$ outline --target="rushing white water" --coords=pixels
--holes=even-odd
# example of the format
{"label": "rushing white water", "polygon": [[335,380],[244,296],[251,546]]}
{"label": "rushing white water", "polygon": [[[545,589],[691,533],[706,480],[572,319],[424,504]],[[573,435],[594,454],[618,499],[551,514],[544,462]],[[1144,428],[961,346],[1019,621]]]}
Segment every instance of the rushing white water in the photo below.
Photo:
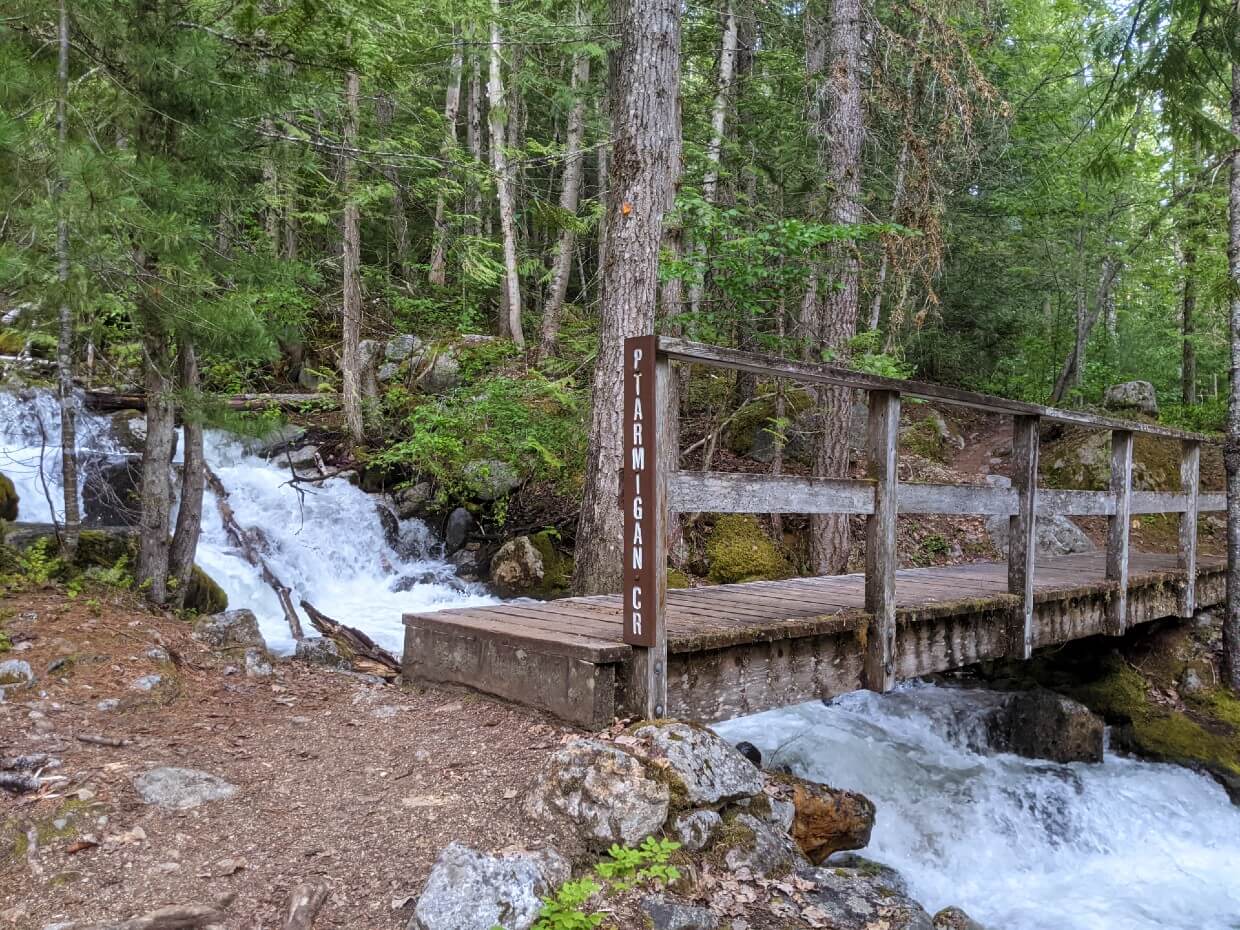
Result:
{"label": "rushing white water", "polygon": [[829,704],[807,704],[730,721],[718,728],[731,741],[747,740],[762,749],[765,763],[786,764],[796,774],[839,787],[861,791],[875,802],[878,812],[872,840],[864,854],[898,869],[908,879],[913,896],[931,911],[955,903],[985,925],[1006,930],[1233,930],[1240,927],[1240,812],[1213,780],[1180,767],[1141,762],[1109,755],[1104,763],[1061,765],[975,751],[985,738],[970,722],[968,694],[924,685],[906,686],[887,696],[856,692]]}
{"label": "rushing white water", "polygon": [[[373,498],[342,478],[302,487],[303,494],[288,483],[289,470],[245,452],[243,443],[226,433],[209,431],[205,443],[206,460],[225,486],[239,524],[252,533],[272,570],[292,591],[294,603],[304,598],[330,616],[362,630],[399,655],[403,647],[402,613],[495,602],[480,586],[460,583],[430,530],[419,520],[401,521],[395,546],[387,540]],[[44,523],[52,518],[42,483],[46,482],[59,516],[62,493],[58,447],[59,413],[54,396],[45,391],[0,394],[0,471],[13,478],[20,496],[19,520]],[[252,608],[271,650],[290,652],[294,642],[276,596],[227,537],[213,494],[204,501],[202,532],[196,560],[227,592],[231,606]],[[82,480],[100,460],[124,459],[124,453],[113,437],[109,418],[84,411],[79,417],[79,450],[88,450]],[[308,633],[314,632],[302,616]]]}

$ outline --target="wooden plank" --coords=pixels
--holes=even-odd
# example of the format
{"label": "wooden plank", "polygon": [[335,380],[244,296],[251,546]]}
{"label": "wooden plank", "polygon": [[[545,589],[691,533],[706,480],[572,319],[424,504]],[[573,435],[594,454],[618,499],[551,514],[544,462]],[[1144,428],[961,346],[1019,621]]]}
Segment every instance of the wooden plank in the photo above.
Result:
{"label": "wooden plank", "polygon": [[1037,512],[1039,516],[1067,515],[1080,516],[1108,516],[1114,513],[1115,505],[1114,500],[1109,492],[1070,490],[1058,490],[1039,488],[1037,496]]}
{"label": "wooden plank", "polygon": [[1197,509],[1198,513],[1205,512],[1221,512],[1226,510],[1226,498],[1225,494],[1219,493],[1199,493]]}
{"label": "wooden plank", "polygon": [[426,629],[449,629],[523,645],[536,650],[583,659],[597,663],[610,663],[624,660],[631,652],[630,648],[620,643],[607,643],[585,637],[572,637],[564,633],[513,623],[511,619],[489,615],[444,617],[438,614],[414,614],[405,616],[405,624]]}
{"label": "wooden plank", "polygon": [[967,514],[1008,515],[1016,511],[1017,495],[1013,489],[987,486],[901,483],[898,488],[898,506],[901,513]]}
{"label": "wooden plank", "polygon": [[1109,518],[1106,554],[1106,579],[1115,583],[1117,588],[1109,604],[1108,615],[1108,632],[1114,635],[1121,635],[1127,627],[1127,604],[1129,565],[1129,537],[1131,518],[1133,432],[1126,430],[1113,430],[1111,436],[1112,453],[1111,460],[1110,491],[1116,501],[1116,512]]}
{"label": "wooden plank", "polygon": [[671,510],[682,513],[852,513],[869,514],[873,512],[874,486],[872,482],[860,480],[713,472],[678,472],[670,482],[669,493]]}
{"label": "wooden plank", "polygon": [[[640,503],[626,495],[625,531],[630,535],[638,525],[644,534],[646,550],[642,567],[632,562],[637,549],[635,540],[626,535],[626,572],[641,568],[641,603],[631,601],[636,589],[627,583],[626,614],[630,617],[643,610],[647,627],[643,635],[634,636],[626,623],[626,640],[636,646],[629,679],[629,706],[650,719],[664,717],[667,701],[667,576],[666,529],[669,516],[669,481],[678,468],[678,428],[670,359],[657,355],[657,337],[645,336],[626,340],[626,378],[625,397],[626,449],[639,445],[635,429],[644,428],[644,439],[650,443],[647,479],[643,490],[647,497]],[[638,386],[628,375],[645,376],[649,395],[630,394],[630,386]],[[649,405],[642,425],[640,409],[633,403],[638,397]],[[633,472],[636,459],[626,463]],[[638,492],[638,485],[631,485],[630,492]]]}
{"label": "wooden plank", "polygon": [[1130,513],[1134,515],[1168,513],[1183,513],[1188,506],[1188,496],[1182,493],[1166,492],[1132,491]]}
{"label": "wooden plank", "polygon": [[1196,610],[1197,556],[1198,531],[1197,522],[1200,479],[1200,442],[1188,440],[1182,443],[1180,475],[1181,483],[1181,493],[1186,499],[1186,506],[1179,516],[1177,566],[1184,573],[1185,579],[1181,590],[1180,613],[1181,617],[1192,617]]}
{"label": "wooden plank", "polygon": [[1032,655],[1033,643],[1034,595],[1036,546],[1037,483],[1038,473],[1040,420],[1035,416],[1019,416],[1014,418],[1013,431],[1012,482],[1019,501],[1017,512],[1009,518],[1008,591],[1020,599],[1009,636],[1010,654],[1026,659]]}
{"label": "wooden plank", "polygon": [[1011,415],[1039,416],[1043,419],[1091,428],[1145,433],[1179,439],[1210,440],[1209,436],[1155,424],[1123,420],[1076,411],[1053,408],[959,389],[944,385],[894,379],[827,365],[793,361],[768,353],[750,352],[699,343],[672,337],[659,337],[659,350],[675,360],[775,377],[785,377],[799,382],[832,384],[871,392],[884,391],[901,393],[907,396]]}
{"label": "wooden plank", "polygon": [[898,487],[897,453],[901,398],[896,391],[876,391],[870,395],[867,437],[867,476],[876,482],[873,514],[867,518],[866,541],[865,608],[872,618],[866,641],[862,680],[864,687],[881,693],[891,689],[895,683],[896,598]]}

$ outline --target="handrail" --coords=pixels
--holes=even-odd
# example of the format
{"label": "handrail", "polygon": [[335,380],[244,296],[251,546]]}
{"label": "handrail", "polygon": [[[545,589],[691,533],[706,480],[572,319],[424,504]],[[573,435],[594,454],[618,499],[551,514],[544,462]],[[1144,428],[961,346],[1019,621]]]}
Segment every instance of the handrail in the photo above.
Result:
{"label": "handrail", "polygon": [[[896,521],[899,513],[989,514],[1009,517],[1008,591],[1018,597],[1007,629],[1011,655],[1028,659],[1033,649],[1036,517],[1052,515],[1095,515],[1107,517],[1106,577],[1112,586],[1107,607],[1107,632],[1117,636],[1127,628],[1129,529],[1133,514],[1179,513],[1179,563],[1184,575],[1179,610],[1186,617],[1196,609],[1197,513],[1226,508],[1222,495],[1199,493],[1200,446],[1216,437],[1159,425],[1054,408],[939,385],[889,378],[828,365],[792,361],[773,355],[650,335],[626,338],[624,350],[624,640],[635,648],[629,683],[630,703],[650,716],[663,716],[667,696],[666,601],[666,521],[676,512],[852,513],[866,516],[865,608],[868,615],[861,686],[885,692],[895,684],[896,612]],[[866,479],[679,471],[678,417],[670,362],[704,365],[803,382],[834,385],[869,392]],[[1010,415],[1013,420],[1012,487],[900,483],[897,469],[901,399],[905,396]],[[1038,488],[1039,426],[1042,420],[1111,431],[1111,478],[1106,492]],[[1133,436],[1136,432],[1181,441],[1180,491],[1144,492],[1132,490]]]}

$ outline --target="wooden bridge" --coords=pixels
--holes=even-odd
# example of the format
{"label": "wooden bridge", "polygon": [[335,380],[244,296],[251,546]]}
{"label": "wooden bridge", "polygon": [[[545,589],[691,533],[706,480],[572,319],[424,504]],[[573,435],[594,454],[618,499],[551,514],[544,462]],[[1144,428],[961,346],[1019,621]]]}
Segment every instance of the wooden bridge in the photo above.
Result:
{"label": "wooden bridge", "polygon": [[[604,727],[616,716],[670,716],[711,721],[864,688],[885,691],[901,680],[1003,657],[1028,658],[1039,648],[1097,634],[1120,635],[1135,625],[1221,603],[1225,597],[1224,560],[1197,557],[1197,514],[1225,509],[1222,495],[1200,493],[1200,448],[1208,437],[1167,427],[1033,405],[932,384],[905,381],[662,337],[632,337],[625,342],[625,442],[622,490],[625,584],[621,594],[406,615],[404,678],[455,684],[541,708],[586,727]],[[868,392],[867,478],[849,479],[680,471],[671,363],[698,364]],[[667,589],[666,545],[670,515],[692,512],[865,514],[867,570],[860,574],[672,590]],[[897,470],[900,406],[903,397],[974,408],[1013,417],[1012,488],[900,483]],[[897,569],[896,518],[898,513],[1008,515],[1009,561],[916,569]],[[1108,491],[1050,490],[1037,487],[1040,425],[1044,420],[1111,432],[1111,477]],[[1103,515],[1109,520],[1105,551],[1035,561],[1035,515]],[[1133,436],[1140,431],[1181,442],[1180,490],[1143,493],[1132,489]],[[1179,514],[1179,551],[1172,555],[1129,553],[1129,530],[1133,516],[1152,513]]]}

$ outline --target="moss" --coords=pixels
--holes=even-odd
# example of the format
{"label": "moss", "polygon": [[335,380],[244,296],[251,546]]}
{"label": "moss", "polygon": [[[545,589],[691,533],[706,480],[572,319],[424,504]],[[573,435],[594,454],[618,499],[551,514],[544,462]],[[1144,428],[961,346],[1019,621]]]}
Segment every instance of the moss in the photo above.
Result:
{"label": "moss", "polygon": [[208,615],[225,611],[228,606],[228,598],[226,592],[202,569],[195,564],[186,595],[184,605],[186,609]]}
{"label": "moss", "polygon": [[544,570],[544,576],[542,582],[528,593],[532,597],[543,599],[551,599],[564,596],[570,592],[574,563],[574,559],[558,550],[554,542],[558,536],[554,530],[549,529],[529,536],[530,541],[541,557]]}
{"label": "moss", "polygon": [[24,564],[19,551],[14,547],[0,542],[0,576],[19,574],[24,570]]}
{"label": "moss", "polygon": [[1105,663],[1103,676],[1077,690],[1075,696],[1097,713],[1101,714],[1109,720],[1120,722],[1128,722],[1146,712],[1148,705],[1144,680],[1140,674],[1117,657],[1113,657]]}
{"label": "moss", "polygon": [[13,482],[8,476],[0,473],[0,520],[13,521],[17,520],[18,515],[19,497]]}
{"label": "moss", "polygon": [[738,821],[736,812],[730,812],[723,815],[722,825],[715,838],[709,851],[708,860],[716,865],[722,865],[729,850],[736,849],[753,849],[756,844],[756,836],[753,829]]}
{"label": "moss", "polygon": [[[731,451],[740,455],[748,455],[752,449],[754,440],[763,426],[772,427],[775,414],[775,398],[771,397],[752,403],[739,412],[730,423],[725,438],[725,445]],[[785,419],[791,419],[812,406],[812,400],[807,392],[794,390],[785,393]]]}
{"label": "moss", "polygon": [[130,556],[132,552],[133,542],[130,538],[97,530],[83,530],[80,535],[78,546],[74,559],[75,564],[80,568],[98,567],[109,568],[115,565],[123,558]]}
{"label": "moss", "polygon": [[1240,699],[1223,689],[1217,689],[1191,696],[1188,700],[1189,705],[1199,712],[1240,731]]}
{"label": "moss", "polygon": [[901,452],[916,455],[935,462],[945,463],[949,456],[949,445],[932,418],[924,418],[911,424],[901,432],[899,443]]}
{"label": "moss", "polygon": [[732,583],[785,578],[792,573],[789,565],[774,543],[767,537],[757,519],[750,515],[731,514],[718,517],[706,545],[710,579],[718,583]]}
{"label": "moss", "polygon": [[691,580],[688,574],[678,569],[673,568],[669,568],[667,572],[667,586],[671,589],[685,589],[691,587]]}

